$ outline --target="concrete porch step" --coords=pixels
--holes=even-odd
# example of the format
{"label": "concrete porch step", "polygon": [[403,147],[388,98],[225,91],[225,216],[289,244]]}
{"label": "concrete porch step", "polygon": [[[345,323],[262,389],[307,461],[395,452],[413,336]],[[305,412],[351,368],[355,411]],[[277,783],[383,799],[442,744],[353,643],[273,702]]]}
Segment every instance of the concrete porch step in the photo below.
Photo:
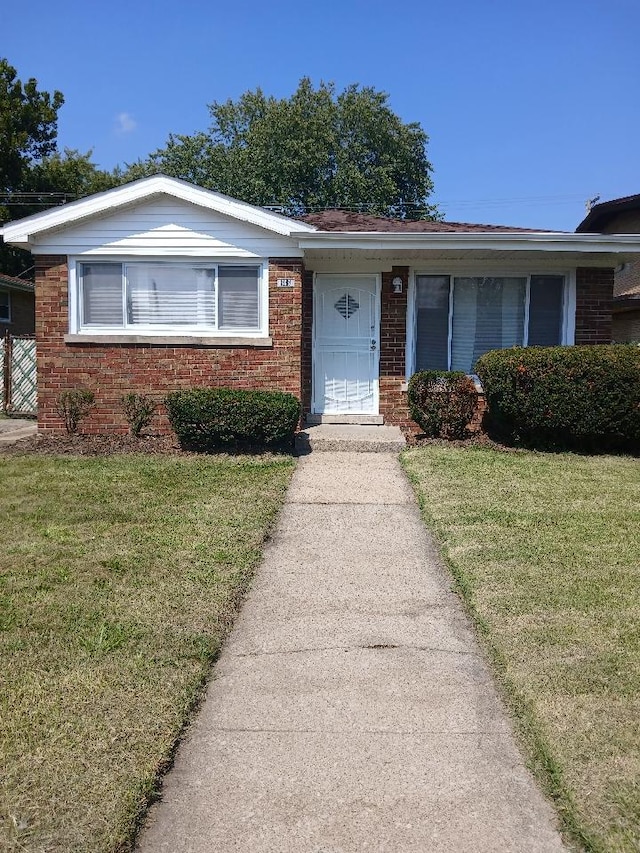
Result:
{"label": "concrete porch step", "polygon": [[324,424],[309,426],[296,435],[296,450],[301,453],[324,451],[377,452],[397,453],[404,449],[406,445],[405,439],[399,427],[393,426],[341,424]]}

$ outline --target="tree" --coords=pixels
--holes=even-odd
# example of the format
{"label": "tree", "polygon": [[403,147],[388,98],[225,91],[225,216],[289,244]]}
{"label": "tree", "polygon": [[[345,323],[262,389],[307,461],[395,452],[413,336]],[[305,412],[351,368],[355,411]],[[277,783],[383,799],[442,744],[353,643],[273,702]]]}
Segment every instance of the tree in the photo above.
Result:
{"label": "tree", "polygon": [[17,78],[17,71],[4,59],[0,59],[0,191],[5,192],[21,188],[21,181],[26,170],[35,162],[54,153],[56,149],[57,127],[57,112],[64,102],[62,92],[54,91],[53,95],[37,90],[37,80],[31,78],[23,85]]}
{"label": "tree", "polygon": [[[84,154],[67,148],[62,155],[57,151],[57,113],[64,101],[63,95],[56,90],[52,95],[38,90],[36,79],[29,79],[24,85],[17,78],[16,70],[4,59],[0,59],[0,223],[24,217],[61,203],[114,186],[122,181],[117,170],[113,175],[99,170],[91,161],[91,151]],[[9,246],[0,245],[0,271],[11,274],[19,274],[32,266],[31,253]]]}
{"label": "tree", "polygon": [[258,205],[278,205],[288,216],[333,206],[405,218],[435,218],[438,210],[427,202],[432,190],[431,167],[426,154],[427,135],[417,122],[406,124],[389,108],[387,94],[353,84],[337,95],[333,84],[321,83],[316,89],[308,78],[303,78],[290,99],[267,97],[260,88],[244,93],[237,101],[215,102],[209,106],[212,123],[209,131],[188,135],[170,135],[166,147],[155,152],[146,160],[130,165],[125,175],[128,180],[160,171]]}

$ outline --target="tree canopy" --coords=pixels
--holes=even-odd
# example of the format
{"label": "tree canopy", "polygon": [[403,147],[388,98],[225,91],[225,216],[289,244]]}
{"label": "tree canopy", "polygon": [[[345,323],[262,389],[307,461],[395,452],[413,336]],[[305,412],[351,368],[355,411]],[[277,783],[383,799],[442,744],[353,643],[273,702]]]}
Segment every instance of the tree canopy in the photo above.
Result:
{"label": "tree canopy", "polygon": [[[30,215],[57,204],[109,188],[138,177],[162,172],[261,206],[275,206],[288,216],[335,207],[409,219],[438,218],[438,210],[428,202],[433,188],[427,150],[428,137],[418,123],[405,123],[389,108],[388,94],[354,84],[337,93],[333,83],[320,83],[317,87],[305,76],[289,99],[267,96],[260,88],[243,93],[236,101],[214,102],[209,107],[211,124],[208,130],[190,135],[170,135],[166,145],[143,160],[112,172],[102,171],[91,161],[91,154],[67,148],[61,154],[57,148],[57,118],[64,101],[63,93],[41,91],[33,77],[23,84],[8,61],[0,58],[0,223]],[[0,271],[17,275],[31,266],[31,255],[21,250],[0,244]]]}
{"label": "tree canopy", "polygon": [[57,90],[52,94],[37,90],[37,80],[31,78],[24,84],[18,79],[16,70],[4,59],[0,59],[0,190],[5,191],[19,188],[24,174],[32,163],[54,153],[56,149],[57,127],[57,112],[64,102],[63,94]]}
{"label": "tree canopy", "polygon": [[[60,203],[114,186],[122,180],[117,171],[113,174],[99,170],[91,161],[91,152],[83,153],[67,148],[61,155],[57,149],[57,114],[64,101],[62,93],[58,91],[51,93],[40,91],[36,80],[32,78],[23,84],[17,77],[17,71],[4,59],[0,59],[0,222],[21,218]],[[31,266],[31,254],[10,246],[0,245],[0,271],[11,274],[19,274]]]}
{"label": "tree canopy", "polygon": [[337,95],[333,84],[321,83],[316,89],[308,78],[303,78],[290,98],[267,97],[260,88],[244,93],[237,101],[213,102],[209,107],[212,122],[208,131],[189,135],[170,135],[166,147],[158,150],[147,159],[134,164],[123,174],[128,180],[160,171],[258,205],[276,205],[288,216],[333,206],[404,218],[434,218],[438,210],[427,202],[433,188],[426,148],[428,137],[418,123],[404,123],[388,106],[388,94],[354,84]]}

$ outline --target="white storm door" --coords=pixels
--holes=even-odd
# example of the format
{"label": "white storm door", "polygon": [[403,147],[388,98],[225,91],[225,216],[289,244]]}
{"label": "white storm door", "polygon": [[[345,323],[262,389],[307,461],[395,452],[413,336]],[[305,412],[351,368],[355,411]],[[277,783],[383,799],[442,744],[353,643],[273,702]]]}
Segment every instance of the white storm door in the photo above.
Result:
{"label": "white storm door", "polygon": [[315,414],[378,414],[379,328],[379,291],[377,275],[338,275],[318,274],[315,279],[314,292],[313,406]]}

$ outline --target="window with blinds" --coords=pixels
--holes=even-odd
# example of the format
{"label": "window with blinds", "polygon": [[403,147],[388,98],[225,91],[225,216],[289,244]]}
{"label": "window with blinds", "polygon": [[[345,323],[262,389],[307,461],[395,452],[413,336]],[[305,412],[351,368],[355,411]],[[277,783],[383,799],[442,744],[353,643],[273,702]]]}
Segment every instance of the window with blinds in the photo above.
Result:
{"label": "window with blinds", "polygon": [[417,275],[415,293],[415,370],[458,370],[471,373],[478,358],[488,351],[516,346],[556,345],[562,342],[565,278],[561,275],[531,275],[498,277]]}
{"label": "window with blinds", "polygon": [[248,328],[257,328],[259,324],[259,282],[255,267],[238,267],[220,267],[218,271],[220,328],[225,329]]}
{"label": "window with blinds", "polygon": [[102,326],[122,326],[124,317],[123,308],[123,277],[122,266],[118,264],[92,264],[82,264],[82,325],[91,327]]}
{"label": "window with blinds", "polygon": [[155,330],[163,329],[224,330],[260,331],[260,305],[261,267],[252,265],[215,265],[208,267],[187,264],[109,263],[84,263],[79,266],[81,295],[80,302],[81,328],[129,328]]}

